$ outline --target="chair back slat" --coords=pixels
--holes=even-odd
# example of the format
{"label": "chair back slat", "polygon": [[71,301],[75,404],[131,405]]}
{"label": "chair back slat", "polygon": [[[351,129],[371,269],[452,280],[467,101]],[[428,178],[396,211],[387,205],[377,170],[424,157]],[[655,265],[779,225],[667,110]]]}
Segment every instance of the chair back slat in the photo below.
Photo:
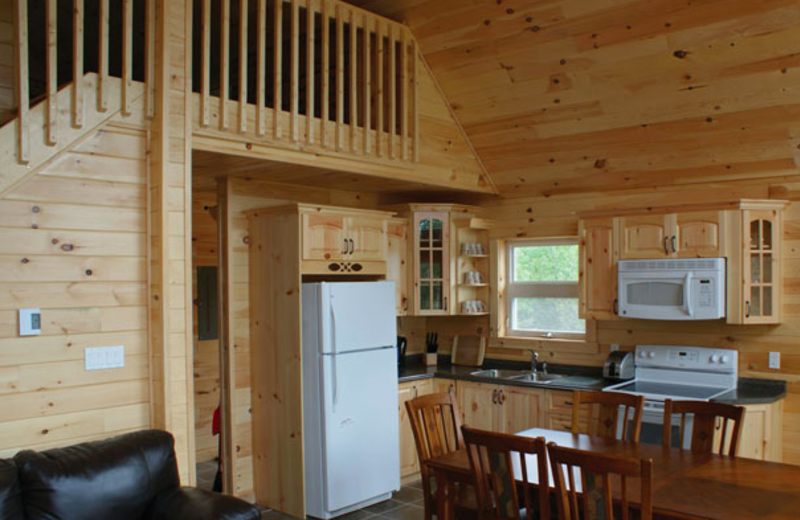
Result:
{"label": "chair back slat", "polygon": [[[558,508],[558,516],[560,520],[611,520],[618,517],[614,516],[615,503],[619,504],[622,520],[630,519],[627,478],[640,480],[640,504],[638,516],[641,520],[652,520],[652,460],[626,458],[560,447],[550,442],[547,447],[555,485]],[[619,501],[615,502],[613,479],[619,480]],[[580,477],[576,479],[573,473],[577,469],[580,473]],[[581,482],[580,490],[575,487],[576,480]],[[566,468],[567,478],[563,477]]]}
{"label": "chair back slat", "polygon": [[[736,456],[738,448],[745,411],[743,407],[711,402],[693,401],[673,401],[669,399],[665,401],[663,427],[663,445],[669,447],[672,440],[672,414],[680,414],[679,447],[683,447],[686,433],[687,415],[692,414],[692,421],[690,449],[695,452],[706,453],[714,452],[714,438],[718,423],[721,428],[719,448],[716,453],[723,455]],[[728,421],[732,423],[729,437],[728,432]],[[728,443],[727,454],[725,447]]]}
{"label": "chair back slat", "polygon": [[[537,493],[538,501],[534,508],[531,498],[538,485],[548,490],[549,482],[546,459],[546,446],[543,438],[529,438],[462,427],[463,434],[475,478],[479,512],[479,518],[490,520],[522,520],[520,512],[522,501],[526,510],[527,520],[533,520],[534,509],[538,509],[538,518],[549,518],[549,493]],[[521,502],[519,493],[523,493]],[[534,473],[538,478],[531,478]]]}
{"label": "chair back slat", "polygon": [[625,393],[596,391],[597,392],[588,392],[575,390],[573,394],[572,433],[580,433],[580,414],[582,405],[593,405],[590,411],[589,434],[607,437],[616,439],[620,415],[620,409],[624,409],[622,428],[622,441],[639,442],[641,431],[641,422],[644,405],[644,397]]}

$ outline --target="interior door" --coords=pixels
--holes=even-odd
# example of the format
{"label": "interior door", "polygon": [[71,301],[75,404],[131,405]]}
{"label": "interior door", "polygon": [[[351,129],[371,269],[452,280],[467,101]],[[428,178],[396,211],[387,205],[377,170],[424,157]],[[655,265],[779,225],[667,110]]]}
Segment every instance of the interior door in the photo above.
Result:
{"label": "interior door", "polygon": [[392,349],[367,351],[322,356],[323,370],[324,445],[325,497],[326,509],[331,512],[400,488],[398,395],[396,352]]}
{"label": "interior door", "polygon": [[303,260],[340,260],[344,258],[347,248],[345,226],[345,218],[341,215],[318,213],[302,215],[303,231]]}
{"label": "interior door", "polygon": [[674,233],[676,237],[677,256],[682,258],[721,257],[725,256],[722,246],[724,236],[723,227],[723,213],[718,211],[679,213],[675,216],[676,221]]}
{"label": "interior door", "polygon": [[350,245],[350,253],[349,258],[355,261],[381,261],[385,260],[385,233],[386,223],[385,219],[365,216],[359,216],[346,218],[347,238],[352,241]]}
{"label": "interior door", "polygon": [[663,258],[672,256],[670,244],[673,215],[644,215],[642,216],[630,216],[620,217],[620,258],[627,259]]}

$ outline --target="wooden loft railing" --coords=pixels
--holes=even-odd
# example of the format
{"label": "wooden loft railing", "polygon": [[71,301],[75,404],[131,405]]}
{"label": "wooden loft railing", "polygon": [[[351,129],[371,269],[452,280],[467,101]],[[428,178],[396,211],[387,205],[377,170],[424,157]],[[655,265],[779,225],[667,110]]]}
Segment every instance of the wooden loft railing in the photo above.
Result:
{"label": "wooden loft railing", "polygon": [[336,0],[196,0],[194,4],[193,87],[195,94],[195,135],[222,138],[236,136],[251,142],[401,165],[419,161],[419,112],[417,71],[419,67],[416,42],[405,26]]}
{"label": "wooden loft railing", "polygon": [[[57,151],[66,139],[75,137],[85,124],[104,120],[103,115],[119,112],[126,116],[131,115],[136,100],[144,94],[144,113],[151,118],[154,112],[155,0],[73,0],[69,2],[54,0],[14,0],[14,60],[15,76],[14,89],[17,108],[16,155],[19,164],[30,164],[32,156],[31,146],[35,146],[37,159],[47,155],[37,150],[41,144]],[[71,25],[71,41],[57,32],[66,25]],[[42,103],[45,110],[42,118],[36,110]],[[67,87],[71,90],[70,96],[63,93]],[[68,112],[70,121],[62,121]],[[111,53],[112,49],[118,49],[120,53]],[[91,60],[85,59],[90,50]]]}

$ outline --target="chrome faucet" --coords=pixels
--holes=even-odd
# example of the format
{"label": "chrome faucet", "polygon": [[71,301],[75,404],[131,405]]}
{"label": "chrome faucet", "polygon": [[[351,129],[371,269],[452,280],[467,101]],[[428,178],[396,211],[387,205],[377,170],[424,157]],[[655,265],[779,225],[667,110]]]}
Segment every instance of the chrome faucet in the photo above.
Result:
{"label": "chrome faucet", "polygon": [[537,372],[537,366],[539,358],[539,353],[533,350],[529,350],[529,351],[531,355],[531,369],[534,374]]}

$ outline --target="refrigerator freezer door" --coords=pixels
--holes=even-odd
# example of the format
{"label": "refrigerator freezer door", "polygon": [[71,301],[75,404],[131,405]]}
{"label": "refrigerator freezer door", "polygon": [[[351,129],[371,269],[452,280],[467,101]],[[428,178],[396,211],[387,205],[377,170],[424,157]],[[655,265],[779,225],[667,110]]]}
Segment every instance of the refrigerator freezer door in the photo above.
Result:
{"label": "refrigerator freezer door", "polygon": [[[398,403],[396,353],[393,347],[362,352],[322,356],[324,431],[323,435],[325,506],[327,511],[333,512],[400,488]],[[335,371],[338,399],[335,407],[333,401],[333,375]]]}
{"label": "refrigerator freezer door", "polygon": [[326,284],[329,294],[332,341],[325,341],[322,346],[324,353],[340,353],[386,346],[394,346],[396,342],[396,322],[395,291],[393,282],[354,282],[352,283],[336,283]]}

